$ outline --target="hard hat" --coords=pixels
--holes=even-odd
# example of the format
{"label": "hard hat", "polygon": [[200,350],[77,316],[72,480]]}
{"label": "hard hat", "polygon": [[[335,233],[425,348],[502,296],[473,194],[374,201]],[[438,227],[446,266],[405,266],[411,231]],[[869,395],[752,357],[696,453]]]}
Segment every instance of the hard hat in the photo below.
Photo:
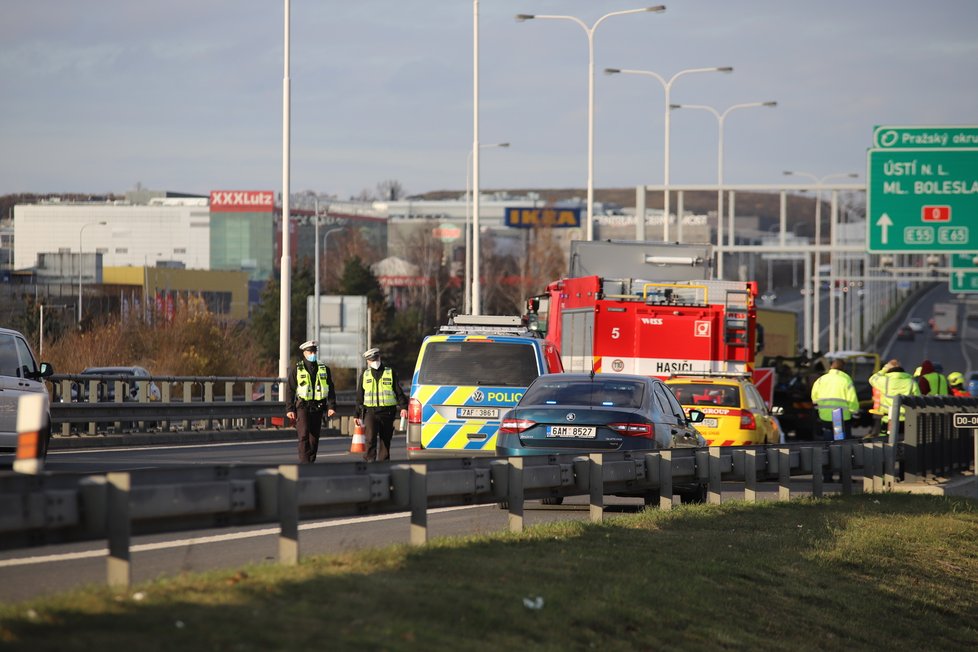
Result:
{"label": "hard hat", "polygon": [[946,377],[950,385],[963,385],[965,381],[963,374],[960,372],[952,372]]}

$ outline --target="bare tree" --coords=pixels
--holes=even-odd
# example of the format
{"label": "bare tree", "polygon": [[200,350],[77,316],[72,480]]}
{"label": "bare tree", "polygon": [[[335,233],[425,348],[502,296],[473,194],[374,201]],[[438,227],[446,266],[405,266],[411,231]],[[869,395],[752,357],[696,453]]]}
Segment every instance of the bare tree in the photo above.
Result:
{"label": "bare tree", "polygon": [[566,260],[552,228],[543,227],[523,232],[523,241],[519,251],[512,254],[502,254],[497,242],[488,234],[483,236],[481,261],[483,285],[483,305],[487,314],[521,314],[527,298],[542,293],[548,283],[559,279],[566,275]]}
{"label": "bare tree", "polygon": [[394,201],[402,199],[406,193],[404,188],[400,182],[396,180],[389,179],[382,181],[377,184],[377,194],[382,201]]}
{"label": "bare tree", "polygon": [[356,195],[351,197],[351,201],[366,203],[373,201],[377,198],[374,193],[368,189],[363,189]]}
{"label": "bare tree", "polygon": [[542,293],[548,283],[555,281],[565,276],[567,272],[567,263],[564,253],[563,248],[555,236],[555,229],[548,227],[539,227],[531,230],[524,266],[524,271],[521,276],[523,293],[524,298]]}
{"label": "bare tree", "polygon": [[419,275],[423,281],[411,291],[410,298],[411,303],[419,308],[422,316],[422,332],[429,332],[435,326],[444,322],[449,308],[455,304],[454,295],[456,290],[452,284],[445,256],[446,252],[445,245],[434,237],[430,228],[421,228],[407,235],[407,260],[419,267]]}
{"label": "bare tree", "polygon": [[522,304],[522,292],[520,285],[521,264],[519,260],[513,256],[502,253],[499,244],[493,236],[487,233],[482,235],[480,242],[480,256],[481,302],[484,314],[510,315],[519,314]]}
{"label": "bare tree", "polygon": [[364,234],[362,230],[351,225],[331,235],[328,240],[328,250],[324,250],[321,259],[321,281],[324,292],[336,291],[339,286],[339,281],[348,260],[354,257],[359,257],[368,267],[381,259],[380,252]]}

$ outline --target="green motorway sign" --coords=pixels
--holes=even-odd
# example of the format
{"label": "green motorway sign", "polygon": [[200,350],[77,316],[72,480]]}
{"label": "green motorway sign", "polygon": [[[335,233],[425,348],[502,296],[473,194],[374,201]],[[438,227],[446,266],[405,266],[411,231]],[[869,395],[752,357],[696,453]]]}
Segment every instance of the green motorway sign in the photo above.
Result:
{"label": "green motorway sign", "polygon": [[978,253],[962,253],[951,255],[951,270],[949,280],[949,289],[951,293],[974,292],[978,292]]}
{"label": "green motorway sign", "polygon": [[874,148],[897,149],[922,148],[978,148],[978,126],[878,126],[874,128],[873,144]]}
{"label": "green motorway sign", "polygon": [[867,174],[867,239],[869,252],[944,253],[959,251],[978,251],[978,148],[955,149],[950,146],[944,149],[872,149],[868,151]]}

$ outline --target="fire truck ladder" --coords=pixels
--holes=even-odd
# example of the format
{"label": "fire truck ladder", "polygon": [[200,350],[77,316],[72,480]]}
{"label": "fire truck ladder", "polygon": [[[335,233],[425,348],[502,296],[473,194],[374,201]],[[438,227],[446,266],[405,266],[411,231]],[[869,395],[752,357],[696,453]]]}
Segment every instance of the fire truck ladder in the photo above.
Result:
{"label": "fire truck ladder", "polygon": [[647,303],[698,305],[704,305],[709,303],[709,288],[704,285],[673,283],[642,283],[642,299]]}
{"label": "fire truck ladder", "polygon": [[745,347],[749,345],[748,321],[748,313],[751,299],[750,292],[746,290],[727,290],[725,295],[724,310],[724,341],[728,346]]}

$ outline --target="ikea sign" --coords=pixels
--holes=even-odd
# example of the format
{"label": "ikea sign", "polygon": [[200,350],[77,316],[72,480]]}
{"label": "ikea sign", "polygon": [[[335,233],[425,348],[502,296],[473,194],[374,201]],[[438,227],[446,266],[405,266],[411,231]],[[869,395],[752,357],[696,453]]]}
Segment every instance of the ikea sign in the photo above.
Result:
{"label": "ikea sign", "polygon": [[582,227],[581,208],[506,208],[504,222],[506,226],[517,228],[551,227],[556,228],[565,228]]}

